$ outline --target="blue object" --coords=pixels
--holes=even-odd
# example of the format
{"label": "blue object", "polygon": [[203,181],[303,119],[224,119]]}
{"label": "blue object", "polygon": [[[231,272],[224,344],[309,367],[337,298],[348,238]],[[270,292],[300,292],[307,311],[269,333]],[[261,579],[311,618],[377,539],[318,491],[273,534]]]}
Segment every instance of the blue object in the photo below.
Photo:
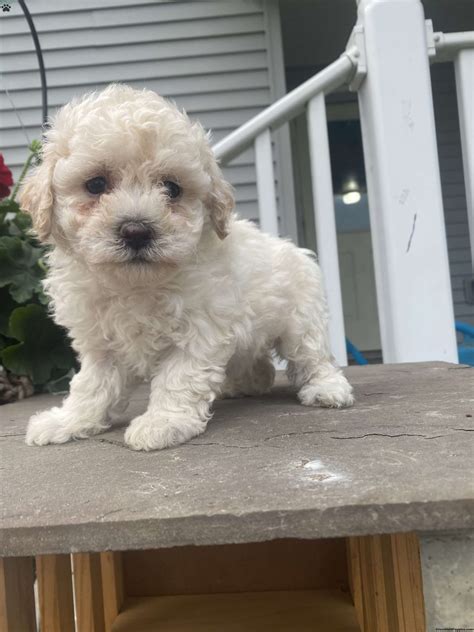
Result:
{"label": "blue object", "polygon": [[367,365],[368,361],[359,349],[346,337],[346,349],[348,354],[352,356],[355,362],[359,365]]}
{"label": "blue object", "polygon": [[[455,325],[456,332],[462,334],[463,338],[462,342],[458,346],[458,353],[459,363],[474,366],[474,327],[466,323],[456,320]],[[350,340],[346,338],[346,349],[348,354],[352,356],[355,362],[359,365],[367,365],[368,361],[363,354]]]}
{"label": "blue object", "polygon": [[463,338],[462,342],[458,346],[458,352],[459,362],[462,364],[467,364],[474,367],[474,327],[464,322],[456,321],[455,324],[456,332],[462,334]]}

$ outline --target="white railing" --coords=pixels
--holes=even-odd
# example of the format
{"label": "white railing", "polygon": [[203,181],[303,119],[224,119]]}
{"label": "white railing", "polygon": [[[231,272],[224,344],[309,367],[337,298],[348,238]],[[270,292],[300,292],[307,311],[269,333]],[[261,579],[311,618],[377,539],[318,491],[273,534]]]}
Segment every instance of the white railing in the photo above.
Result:
{"label": "white railing", "polygon": [[268,233],[278,234],[278,223],[271,132],[306,110],[308,126],[313,198],[318,255],[326,288],[330,313],[330,335],[333,354],[341,365],[347,364],[336,230],[325,104],[325,95],[346,84],[358,92],[367,179],[379,316],[384,362],[443,360],[457,362],[457,355],[452,298],[441,192],[428,57],[439,51],[444,55],[454,56],[463,142],[463,154],[472,250],[474,254],[473,192],[474,164],[473,150],[474,138],[474,32],[449,34],[433,33],[430,20],[425,23],[421,2],[417,0],[360,0],[358,11],[358,20],[345,52],[333,63],[220,141],[214,148],[216,156],[224,165],[253,144],[255,149],[257,185],[261,227]]}
{"label": "white railing", "polygon": [[462,48],[458,50],[454,60],[458,106],[459,113],[465,184],[472,260],[474,273],[474,33],[472,33],[472,49]]}

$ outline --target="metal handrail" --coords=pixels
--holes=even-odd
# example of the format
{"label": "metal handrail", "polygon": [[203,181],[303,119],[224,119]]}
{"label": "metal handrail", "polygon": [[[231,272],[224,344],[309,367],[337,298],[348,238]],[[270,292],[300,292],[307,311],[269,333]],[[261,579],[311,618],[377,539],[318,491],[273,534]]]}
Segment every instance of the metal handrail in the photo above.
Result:
{"label": "metal handrail", "polygon": [[[474,48],[474,31],[465,31],[461,32],[450,33],[436,32],[433,35],[434,44],[437,52],[443,53],[443,61],[445,60],[444,55],[453,55],[457,53],[462,49]],[[433,61],[436,61],[436,56]]]}
{"label": "metal handrail", "polygon": [[343,53],[337,60],[289,93],[277,101],[246,123],[220,141],[213,147],[216,158],[222,163],[228,162],[250,146],[261,133],[270,128],[275,129],[301,113],[310,99],[318,94],[330,92],[339,87],[350,80],[355,70],[355,66],[351,53],[356,50]]}

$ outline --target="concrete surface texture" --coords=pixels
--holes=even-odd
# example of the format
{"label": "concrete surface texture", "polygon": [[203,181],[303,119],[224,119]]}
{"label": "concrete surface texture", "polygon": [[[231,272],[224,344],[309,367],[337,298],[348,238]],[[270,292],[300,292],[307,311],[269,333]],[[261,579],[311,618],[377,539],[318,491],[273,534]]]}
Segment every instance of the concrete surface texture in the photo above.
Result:
{"label": "concrete surface texture", "polygon": [[[357,403],[352,409],[334,410],[302,407],[283,377],[269,396],[216,402],[214,416],[205,434],[177,448],[151,453],[132,452],[123,445],[123,425],[93,438],[56,446],[27,447],[23,441],[27,420],[33,412],[58,403],[60,397],[40,396],[0,408],[1,459],[2,463],[0,555],[163,547],[190,544],[214,544],[265,540],[284,537],[316,538],[390,532],[466,529],[474,527],[474,487],[472,478],[474,391],[474,370],[456,365],[431,363],[351,367],[346,371],[355,388]],[[129,420],[146,406],[146,390],[138,390],[125,417]]]}
{"label": "concrete surface texture", "polygon": [[423,579],[423,587],[428,630],[448,629],[453,630],[471,630],[474,626],[474,532],[424,534],[420,539],[420,545]]}

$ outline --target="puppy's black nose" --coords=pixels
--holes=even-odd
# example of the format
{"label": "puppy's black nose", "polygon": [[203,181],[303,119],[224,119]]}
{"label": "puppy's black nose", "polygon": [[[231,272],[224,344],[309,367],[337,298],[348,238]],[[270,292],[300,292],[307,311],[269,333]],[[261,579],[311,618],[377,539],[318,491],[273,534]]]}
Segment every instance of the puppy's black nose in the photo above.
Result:
{"label": "puppy's black nose", "polygon": [[151,228],[145,224],[140,222],[128,221],[122,224],[119,229],[119,234],[121,238],[127,246],[135,250],[139,250],[147,246],[150,242],[153,236]]}

